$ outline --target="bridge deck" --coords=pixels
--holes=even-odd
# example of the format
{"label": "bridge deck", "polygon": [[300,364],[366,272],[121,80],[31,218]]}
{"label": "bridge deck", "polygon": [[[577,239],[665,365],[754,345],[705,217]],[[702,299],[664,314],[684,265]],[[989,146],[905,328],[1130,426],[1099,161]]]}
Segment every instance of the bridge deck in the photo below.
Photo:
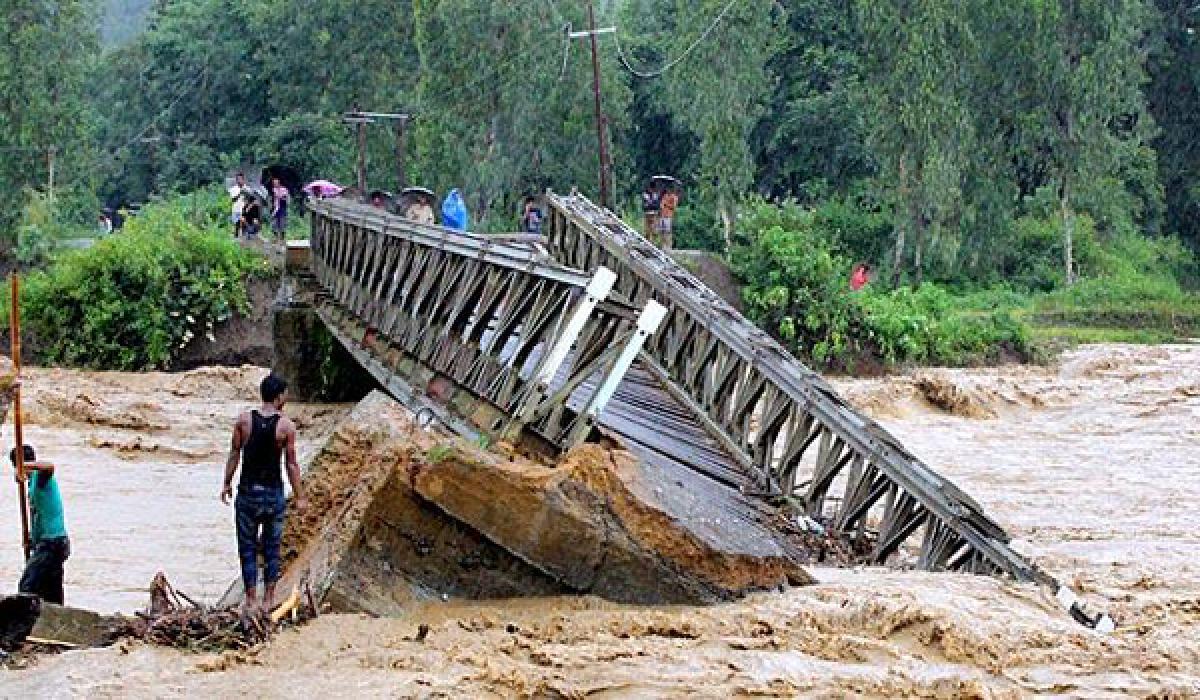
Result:
{"label": "bridge deck", "polygon": [[[787,547],[771,523],[775,510],[753,495],[752,479],[742,468],[670,392],[666,391],[656,377],[643,366],[635,365],[626,375],[598,422],[601,433],[613,438],[638,458],[642,466],[642,483],[665,510],[695,533],[713,541],[761,556],[776,555],[778,546]],[[590,393],[586,383],[567,405],[578,408]]]}

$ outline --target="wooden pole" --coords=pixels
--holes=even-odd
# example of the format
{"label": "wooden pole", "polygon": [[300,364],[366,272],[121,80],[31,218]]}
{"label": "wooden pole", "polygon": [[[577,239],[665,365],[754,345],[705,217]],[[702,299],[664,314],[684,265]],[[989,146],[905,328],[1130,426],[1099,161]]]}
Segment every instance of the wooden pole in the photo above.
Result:
{"label": "wooden pole", "polygon": [[367,183],[366,125],[365,121],[357,123],[357,154],[358,158],[357,169],[357,186],[360,192],[360,199],[364,201],[370,198],[366,190]]}
{"label": "wooden pole", "polygon": [[593,2],[588,2],[588,12],[589,30],[593,72],[593,86],[595,109],[595,114],[599,151],[600,177],[599,188],[600,202],[601,206],[606,208],[610,206],[609,189],[609,175],[610,167],[607,150],[605,120],[602,107],[600,70],[599,65]]}
{"label": "wooden pole", "polygon": [[[13,402],[15,437],[16,447],[15,451],[17,474],[22,477],[24,472],[23,429],[21,406],[21,354],[19,300],[19,275],[14,271],[10,276],[11,287],[10,334],[12,359],[16,373],[17,383],[14,393]],[[28,560],[31,548],[27,486],[25,479],[17,478],[24,558]]]}
{"label": "wooden pole", "polygon": [[398,195],[407,187],[406,168],[406,159],[407,141],[406,136],[407,116],[401,116],[394,121],[395,135],[397,189],[396,194]]}

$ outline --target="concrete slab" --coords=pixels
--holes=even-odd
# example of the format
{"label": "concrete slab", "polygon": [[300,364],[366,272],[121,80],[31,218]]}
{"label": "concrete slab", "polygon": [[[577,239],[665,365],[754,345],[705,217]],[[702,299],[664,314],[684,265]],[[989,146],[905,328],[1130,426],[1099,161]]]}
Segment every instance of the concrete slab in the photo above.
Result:
{"label": "concrete slab", "polygon": [[306,476],[309,511],[289,518],[284,539],[286,567],[281,591],[306,582],[331,609],[397,615],[413,602],[443,596],[480,599],[585,592],[622,602],[657,603],[716,602],[751,591],[812,581],[765,526],[747,534],[741,521],[726,525],[670,511],[682,500],[664,495],[662,480],[651,478],[654,467],[613,445],[587,445],[572,452],[555,465],[507,454],[503,446],[488,449],[416,426],[405,409],[377,392],[360,403],[313,462]]}

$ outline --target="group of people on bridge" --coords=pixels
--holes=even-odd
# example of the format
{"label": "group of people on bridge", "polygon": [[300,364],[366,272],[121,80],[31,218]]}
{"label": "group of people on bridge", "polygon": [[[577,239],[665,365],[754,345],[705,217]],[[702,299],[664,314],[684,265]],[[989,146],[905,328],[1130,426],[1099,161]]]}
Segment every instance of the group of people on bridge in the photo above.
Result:
{"label": "group of people on bridge", "polygon": [[252,187],[247,184],[245,174],[239,171],[235,176],[235,180],[228,190],[231,202],[231,220],[235,237],[256,240],[263,228],[263,212],[265,207],[270,207],[270,220],[271,230],[275,237],[282,239],[286,234],[291,193],[278,177],[272,177],[269,192],[260,187]]}

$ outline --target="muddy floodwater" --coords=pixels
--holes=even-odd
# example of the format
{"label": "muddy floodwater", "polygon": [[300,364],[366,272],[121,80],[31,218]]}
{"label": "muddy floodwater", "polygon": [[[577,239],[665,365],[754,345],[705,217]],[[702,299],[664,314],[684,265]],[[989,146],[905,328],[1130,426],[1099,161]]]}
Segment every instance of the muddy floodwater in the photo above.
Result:
{"label": "muddy floodwater", "polygon": [[[982,577],[873,569],[813,571],[821,583],[708,608],[619,606],[589,597],[426,603],[399,620],[327,615],[254,654],[192,655],[135,644],[43,657],[28,670],[0,672],[0,697],[576,697],[1026,697],[1200,697],[1200,346],[1092,346],[1069,353],[1057,367],[919,371],[890,379],[836,381],[850,401],[877,418],[929,464],[958,483],[1016,538],[1015,546],[1118,620],[1117,633],[1104,637],[1075,624],[1037,588]],[[262,369],[206,369],[182,375],[93,374],[50,370],[33,371],[25,386],[30,442],[60,466],[74,553],[68,565],[68,602],[105,611],[134,611],[145,604],[145,586],[158,569],[190,595],[214,601],[237,575],[230,511],[216,499],[230,421],[250,402]],[[20,558],[13,488],[0,488],[0,580],[15,588]],[[314,448],[348,410],[346,406],[296,406],[305,452]]]}

